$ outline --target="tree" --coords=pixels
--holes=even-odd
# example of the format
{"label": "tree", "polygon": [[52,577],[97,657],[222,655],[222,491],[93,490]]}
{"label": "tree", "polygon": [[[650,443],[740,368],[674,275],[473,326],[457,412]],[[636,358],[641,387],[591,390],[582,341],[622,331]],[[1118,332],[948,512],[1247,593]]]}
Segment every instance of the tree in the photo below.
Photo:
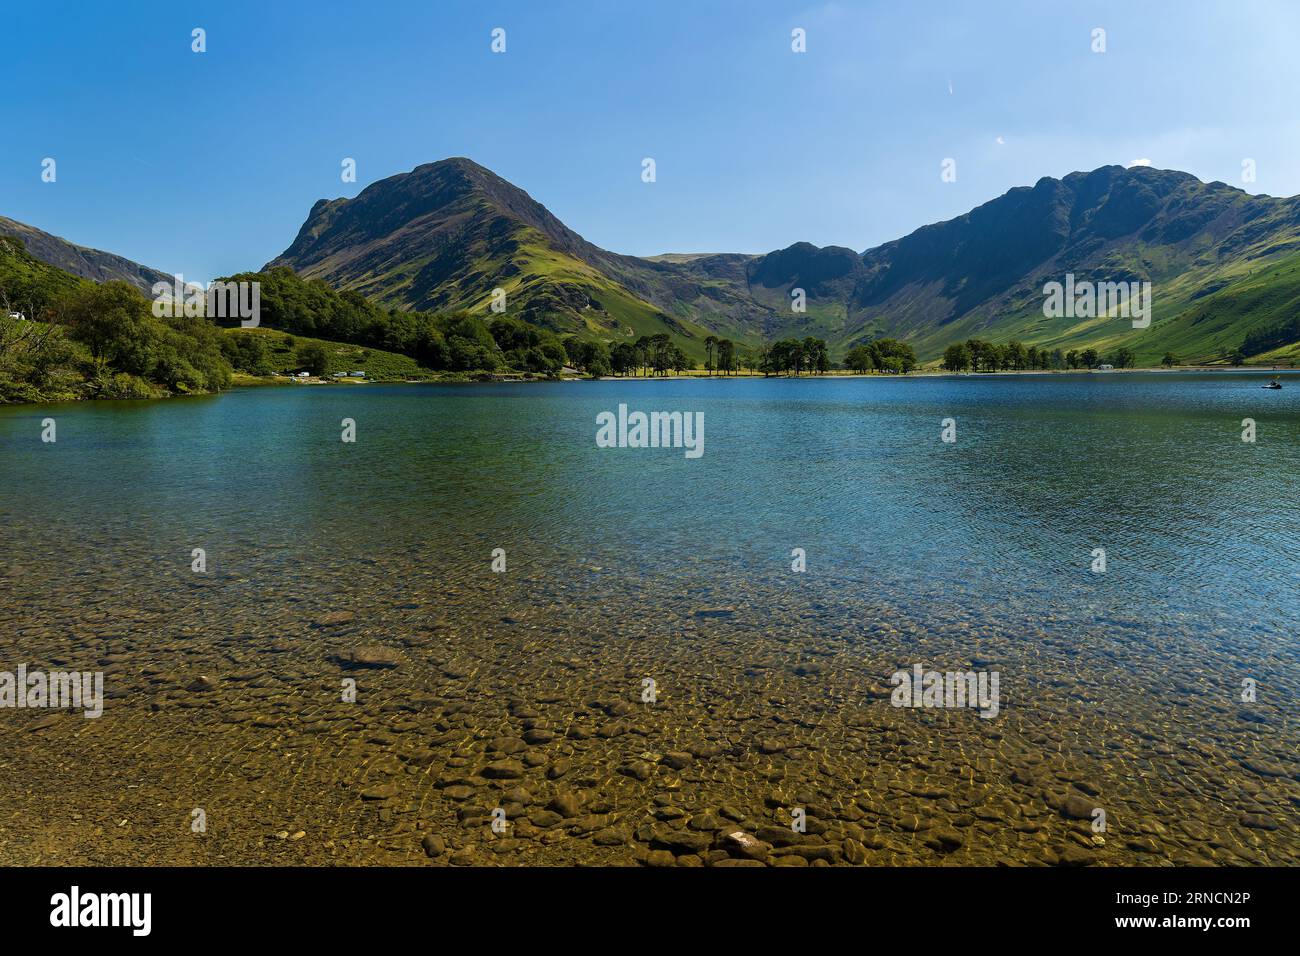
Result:
{"label": "tree", "polygon": [[658,333],[650,338],[648,347],[650,364],[656,374],[666,375],[668,370],[672,368],[674,360],[673,351],[674,346],[668,333]]}
{"label": "tree", "polygon": [[445,339],[441,332],[426,323],[422,323],[409,340],[406,348],[415,359],[427,368],[436,369],[447,369],[450,364],[450,353]]}
{"label": "tree", "polygon": [[705,338],[706,358],[706,371],[712,373],[714,369],[714,361],[713,356],[715,348],[719,345],[719,340],[716,336],[710,335]]}
{"label": "tree", "polygon": [[[15,308],[4,291],[0,288],[0,404],[7,400],[26,401],[41,398],[28,390],[33,387],[39,391],[51,384],[56,372],[67,371],[76,360],[76,350],[66,336],[63,328],[52,322],[28,321],[26,316],[46,316],[47,311],[29,298],[22,307]],[[12,318],[11,313],[24,317]]]}
{"label": "tree", "polygon": [[1231,364],[1235,367],[1239,367],[1243,365],[1246,357],[1242,348],[1238,347],[1231,350],[1228,357]]}
{"label": "tree", "polygon": [[882,358],[885,370],[898,374],[907,374],[916,366],[916,358],[912,345],[893,339],[879,339],[874,344]]}
{"label": "tree", "polygon": [[861,374],[866,374],[875,367],[870,349],[864,345],[859,345],[849,350],[845,357],[845,364],[852,370]]}
{"label": "tree", "polygon": [[1245,336],[1241,346],[1242,352],[1247,355],[1257,355],[1300,340],[1300,315],[1252,331]]}
{"label": "tree", "polygon": [[299,348],[296,354],[297,363],[300,368],[315,376],[320,376],[325,374],[328,368],[329,360],[326,350],[320,343],[306,343]]}
{"label": "tree", "polygon": [[768,364],[771,371],[778,374],[793,371],[796,376],[800,373],[804,362],[804,348],[802,343],[795,339],[785,339],[772,344],[768,351]]}
{"label": "tree", "polygon": [[669,360],[670,366],[678,375],[692,367],[689,359],[682,349],[674,344],[669,347]]}
{"label": "tree", "polygon": [[1091,369],[1096,367],[1099,362],[1099,354],[1095,348],[1089,348],[1083,351],[1081,358],[1084,367]]}
{"label": "tree", "polygon": [[1111,363],[1116,369],[1130,368],[1134,366],[1136,362],[1136,356],[1132,349],[1125,347],[1121,347],[1115,352],[1111,358]]}
{"label": "tree", "polygon": [[137,289],[121,281],[111,281],[101,285],[89,284],[81,287],[69,296],[62,313],[72,338],[86,344],[97,367],[101,369],[111,365],[134,374],[143,374],[147,369],[147,358],[140,353],[147,348],[152,317],[150,304]]}
{"label": "tree", "polygon": [[635,345],[624,342],[616,345],[610,352],[610,364],[612,372],[616,375],[623,376],[630,372],[634,372],[638,365],[638,357]]}
{"label": "tree", "polygon": [[735,370],[736,366],[736,361],[735,344],[732,340],[726,339],[721,339],[717,341],[718,353],[718,367],[724,374],[728,374]]}
{"label": "tree", "polygon": [[580,340],[574,339],[569,341],[566,347],[572,361],[576,363],[576,367],[593,377],[611,374],[611,354],[607,345],[603,342],[595,340]]}
{"label": "tree", "polygon": [[827,356],[827,347],[825,341],[811,336],[805,338],[801,344],[803,361],[810,372],[822,373],[829,370],[829,362]]}
{"label": "tree", "polygon": [[956,343],[948,346],[944,353],[943,366],[946,370],[954,372],[961,372],[970,365],[970,353],[966,345],[962,343]]}
{"label": "tree", "polygon": [[1172,352],[1167,351],[1161,361],[1162,365],[1166,368],[1171,368],[1179,362]]}
{"label": "tree", "polygon": [[256,333],[237,332],[224,334],[219,338],[221,351],[234,369],[254,375],[264,376],[273,374],[274,369],[271,363],[265,337]]}

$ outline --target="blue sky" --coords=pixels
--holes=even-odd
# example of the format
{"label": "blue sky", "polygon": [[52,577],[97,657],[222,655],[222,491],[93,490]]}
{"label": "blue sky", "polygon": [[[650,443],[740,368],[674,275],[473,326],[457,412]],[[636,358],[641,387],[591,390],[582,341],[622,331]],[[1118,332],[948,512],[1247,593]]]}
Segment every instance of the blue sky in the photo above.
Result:
{"label": "blue sky", "polygon": [[[316,199],[355,195],[370,182],[449,155],[467,155],[522,187],[590,241],[619,252],[768,251],[802,240],[863,250],[1050,175],[1141,159],[1273,196],[1300,194],[1300,119],[1293,101],[1300,86],[1300,3],[1276,2],[856,2],[814,3],[714,0],[530,2],[130,2],[112,4],[48,2],[6,6],[0,53],[7,68],[0,153],[0,214],[198,281],[261,265],[287,247]],[[191,53],[192,28],[207,30],[207,53]],[[357,159],[357,183],[339,180],[344,157]],[[40,182],[43,158],[57,160],[57,183]],[[791,52],[790,32],[806,29],[807,53]],[[656,159],[657,182],[641,182],[642,158]],[[506,29],[506,53],[489,50],[494,27]],[[1091,31],[1106,29],[1106,53],[1092,53]],[[957,182],[941,182],[940,164],[955,158]],[[1242,159],[1256,161],[1257,182],[1241,182]]]}

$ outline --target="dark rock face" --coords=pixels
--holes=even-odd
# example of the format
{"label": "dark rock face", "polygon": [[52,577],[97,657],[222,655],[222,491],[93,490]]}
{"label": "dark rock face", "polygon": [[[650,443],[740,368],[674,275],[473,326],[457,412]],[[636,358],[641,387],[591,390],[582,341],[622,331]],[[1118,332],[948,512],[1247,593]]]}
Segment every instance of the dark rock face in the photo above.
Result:
{"label": "dark rock face", "polygon": [[113,280],[125,281],[149,296],[155,282],[173,283],[172,276],[115,254],[78,245],[28,225],[0,216],[0,236],[13,236],[22,241],[28,253],[37,259],[80,277],[102,283]]}

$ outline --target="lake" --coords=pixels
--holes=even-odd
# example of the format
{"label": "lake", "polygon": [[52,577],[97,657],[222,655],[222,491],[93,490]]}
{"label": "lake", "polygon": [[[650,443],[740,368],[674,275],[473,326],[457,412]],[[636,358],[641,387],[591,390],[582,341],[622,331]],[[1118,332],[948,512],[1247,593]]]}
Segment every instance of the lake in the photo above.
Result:
{"label": "lake", "polygon": [[[1300,732],[1300,375],[1271,392],[1258,372],[899,377],[254,388],[189,399],[1,408],[0,667],[103,672],[104,716],[0,709],[0,759],[13,785],[0,798],[0,856],[13,863],[709,863],[740,855],[718,835],[725,826],[757,834],[764,862],[912,864],[1295,864],[1300,862]],[[628,410],[704,413],[704,450],[596,447],[597,415]],[[896,671],[997,672],[999,709],[893,706]],[[42,419],[55,418],[57,442],[41,442]],[[355,442],[341,441],[344,418],[355,422]]]}

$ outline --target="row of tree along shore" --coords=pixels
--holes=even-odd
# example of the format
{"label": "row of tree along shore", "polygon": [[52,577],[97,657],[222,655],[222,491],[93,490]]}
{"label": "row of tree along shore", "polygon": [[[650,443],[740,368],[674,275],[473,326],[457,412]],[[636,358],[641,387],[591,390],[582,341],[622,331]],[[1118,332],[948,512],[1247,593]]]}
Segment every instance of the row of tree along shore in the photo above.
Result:
{"label": "row of tree along shore", "polygon": [[[997,344],[978,339],[970,339],[964,342],[949,345],[943,354],[942,369],[953,372],[995,372],[1015,370],[1074,370],[1091,369],[1106,365],[1118,369],[1136,367],[1136,354],[1128,347],[1121,347],[1106,355],[1093,348],[1078,350],[1047,349],[1014,341],[1004,344]],[[1173,353],[1166,353],[1161,364],[1169,368],[1179,363]]]}
{"label": "row of tree along shore", "polygon": [[[754,375],[818,375],[830,373],[834,370],[826,341],[814,337],[784,339],[754,350],[741,348],[730,339],[708,336],[705,340],[706,356],[704,370],[711,374],[730,375],[745,372]],[[578,368],[591,374],[647,376],[686,372],[694,367],[666,333],[616,345],[602,354],[602,344],[579,341],[570,345],[569,352]],[[910,345],[888,338],[849,349],[843,366],[862,374],[873,372],[904,374],[918,366],[916,356]],[[607,359],[609,372],[599,372]]]}

